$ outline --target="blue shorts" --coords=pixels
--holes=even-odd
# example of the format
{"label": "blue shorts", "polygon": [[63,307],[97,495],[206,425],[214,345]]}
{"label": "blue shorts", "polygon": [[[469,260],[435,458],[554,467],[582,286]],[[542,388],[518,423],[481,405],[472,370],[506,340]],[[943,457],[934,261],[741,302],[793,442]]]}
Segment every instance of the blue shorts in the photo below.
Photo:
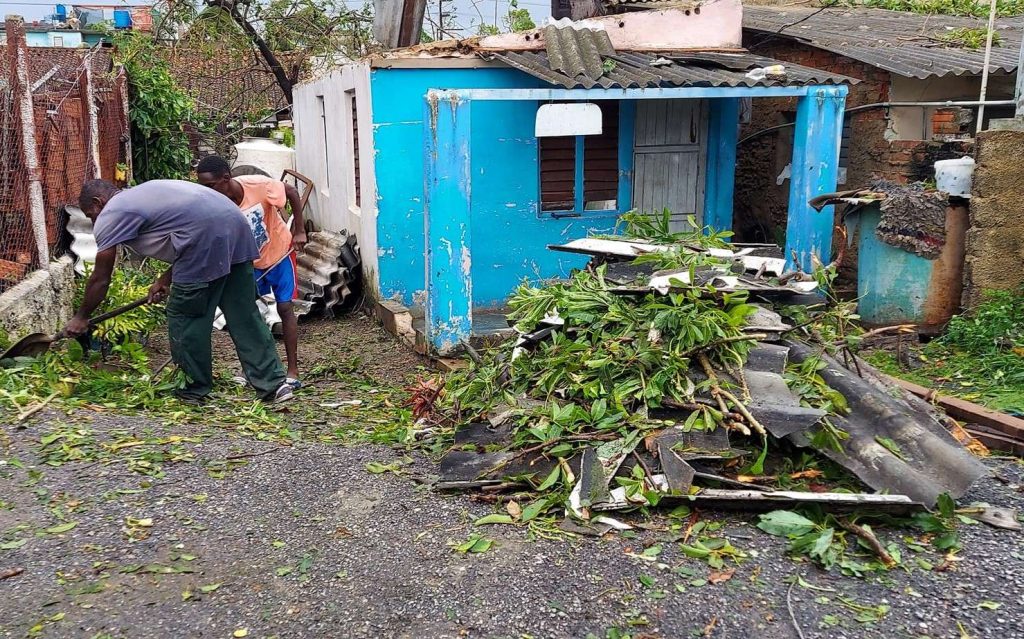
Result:
{"label": "blue shorts", "polygon": [[257,291],[260,296],[264,296],[273,293],[275,301],[279,304],[292,302],[297,295],[298,290],[295,260],[295,255],[293,251],[287,259],[282,260],[279,264],[267,270],[259,269],[254,269],[254,273],[257,280]]}

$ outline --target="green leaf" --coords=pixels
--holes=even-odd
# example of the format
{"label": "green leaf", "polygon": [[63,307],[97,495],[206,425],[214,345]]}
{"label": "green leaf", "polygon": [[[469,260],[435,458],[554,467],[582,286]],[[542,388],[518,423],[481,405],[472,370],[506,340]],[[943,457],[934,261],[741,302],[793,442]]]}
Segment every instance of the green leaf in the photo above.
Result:
{"label": "green leaf", "polygon": [[638,578],[642,585],[647,588],[652,588],[655,584],[654,578],[648,575],[640,575]]}
{"label": "green leaf", "polygon": [[493,545],[493,540],[485,538],[481,538],[476,540],[469,549],[469,553],[482,553],[488,551]]}
{"label": "green leaf", "polygon": [[818,538],[814,543],[810,550],[809,555],[812,557],[823,558],[831,545],[834,537],[834,529],[830,527],[821,532]]}
{"label": "green leaf", "polygon": [[706,559],[711,553],[711,551],[698,545],[692,545],[680,544],[681,551],[687,556],[693,558]]}
{"label": "green leaf", "polygon": [[777,536],[803,536],[816,528],[816,524],[812,521],[795,512],[778,510],[761,515],[757,527],[769,534]]}
{"label": "green leaf", "polygon": [[217,590],[221,587],[222,583],[216,583],[214,584],[204,585],[199,588],[199,591],[203,593],[211,593]]}
{"label": "green leaf", "polygon": [[1,544],[0,545],[0,550],[14,550],[23,547],[27,543],[28,539],[21,539]]}
{"label": "green leaf", "polygon": [[978,604],[977,608],[981,609],[990,610],[997,610],[1002,607],[1003,604],[997,602],[991,601],[984,601]]}
{"label": "green leaf", "polygon": [[77,522],[66,522],[66,523],[58,525],[53,526],[48,528],[43,531],[49,534],[59,534],[67,532],[73,529],[77,526]]}
{"label": "green leaf", "polygon": [[277,576],[285,576],[293,572],[294,568],[290,566],[285,566],[281,567],[278,567],[275,572]]}
{"label": "green leaf", "polygon": [[521,519],[524,523],[532,520],[541,514],[549,505],[549,501],[545,499],[540,499],[532,502],[522,509]]}
{"label": "green leaf", "polygon": [[538,491],[544,491],[548,489],[556,483],[560,476],[561,470],[559,466],[556,466],[542,483],[537,488]]}
{"label": "green leaf", "polygon": [[950,532],[936,538],[931,542],[937,549],[944,550],[949,550],[960,547],[960,540],[958,535],[954,532]]}
{"label": "green leaf", "polygon": [[497,524],[511,524],[515,523],[512,517],[506,514],[490,514],[475,520],[474,525],[479,526]]}
{"label": "green leaf", "polygon": [[943,493],[937,497],[937,506],[940,514],[943,518],[948,519],[952,518],[955,514],[956,506],[955,502],[951,496],[947,493]]}

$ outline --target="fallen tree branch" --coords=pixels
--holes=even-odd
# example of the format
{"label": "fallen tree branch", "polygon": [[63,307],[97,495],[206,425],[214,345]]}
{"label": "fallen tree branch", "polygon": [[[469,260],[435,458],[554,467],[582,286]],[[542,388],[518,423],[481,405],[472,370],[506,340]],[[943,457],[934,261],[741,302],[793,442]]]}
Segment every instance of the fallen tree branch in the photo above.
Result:
{"label": "fallen tree branch", "polygon": [[[903,324],[891,326],[883,327],[871,330],[859,335],[853,336],[861,340],[891,332],[897,332],[903,334],[907,334],[912,332],[916,325],[912,324]],[[838,347],[845,346],[845,340],[834,342],[834,346]]]}
{"label": "fallen tree branch", "polygon": [[40,402],[30,407],[18,415],[15,421],[20,422],[37,413],[41,410],[59,394],[54,392]]}
{"label": "fallen tree branch", "polygon": [[791,622],[797,635],[798,639],[805,639],[801,628],[796,618],[792,603],[791,595],[793,589],[797,582],[795,579],[788,589],[786,599],[787,607]]}
{"label": "fallen tree branch", "polygon": [[884,547],[878,539],[870,530],[855,524],[844,518],[836,518],[837,523],[844,529],[852,533],[866,542],[871,549],[881,560],[886,567],[890,568],[894,567],[897,563]]}
{"label": "fallen tree branch", "polygon": [[711,349],[723,345],[731,343],[747,341],[758,341],[768,338],[767,334],[761,333],[751,333],[726,337],[701,346],[690,349],[680,354],[680,357],[690,357],[694,355]]}
{"label": "fallen tree branch", "polygon": [[263,451],[251,453],[240,453],[226,456],[224,460],[233,460],[256,457],[280,451],[289,447],[285,446],[280,446],[272,448]]}
{"label": "fallen tree branch", "polygon": [[767,437],[767,432],[763,425],[751,414],[739,399],[729,392],[720,388],[718,392],[731,402],[734,406],[744,417],[750,427],[763,436]]}

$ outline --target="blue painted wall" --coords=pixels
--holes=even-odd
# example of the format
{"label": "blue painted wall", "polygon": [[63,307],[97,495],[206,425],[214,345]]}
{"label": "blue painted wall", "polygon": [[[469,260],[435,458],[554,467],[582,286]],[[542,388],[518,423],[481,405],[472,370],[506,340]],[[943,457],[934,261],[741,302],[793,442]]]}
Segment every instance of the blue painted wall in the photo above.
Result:
{"label": "blue painted wall", "polygon": [[[478,308],[501,306],[520,281],[562,276],[586,263],[586,258],[547,250],[547,245],[585,236],[590,232],[610,232],[614,226],[617,212],[591,212],[577,218],[556,219],[539,213],[539,171],[534,127],[537,102],[476,102],[472,103],[471,198],[473,304]],[[428,89],[489,88],[538,88],[546,85],[515,69],[375,69],[370,73],[378,197],[378,268],[381,297],[399,299],[408,305],[422,306],[425,281],[423,208],[424,162],[423,98]],[[631,153],[623,153],[619,163],[631,159]]]}
{"label": "blue painted wall", "polygon": [[59,46],[66,48],[76,48],[82,46],[83,40],[81,32],[75,31],[66,31],[62,30],[45,32],[41,31],[30,31],[26,32],[26,41],[28,46],[33,47],[54,47],[54,37],[62,38],[63,43]]}

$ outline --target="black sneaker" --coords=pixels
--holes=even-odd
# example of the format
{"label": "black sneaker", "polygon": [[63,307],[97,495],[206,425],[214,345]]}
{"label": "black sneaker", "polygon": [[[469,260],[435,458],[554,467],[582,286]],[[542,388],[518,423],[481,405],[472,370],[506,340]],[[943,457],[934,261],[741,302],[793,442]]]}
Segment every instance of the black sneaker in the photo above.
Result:
{"label": "black sneaker", "polygon": [[193,406],[203,406],[207,401],[207,397],[192,394],[185,392],[175,392],[174,395],[180,402]]}
{"label": "black sneaker", "polygon": [[292,386],[286,382],[281,384],[277,390],[273,393],[268,395],[264,400],[268,403],[273,404],[277,404],[287,402],[294,398],[294,392]]}

